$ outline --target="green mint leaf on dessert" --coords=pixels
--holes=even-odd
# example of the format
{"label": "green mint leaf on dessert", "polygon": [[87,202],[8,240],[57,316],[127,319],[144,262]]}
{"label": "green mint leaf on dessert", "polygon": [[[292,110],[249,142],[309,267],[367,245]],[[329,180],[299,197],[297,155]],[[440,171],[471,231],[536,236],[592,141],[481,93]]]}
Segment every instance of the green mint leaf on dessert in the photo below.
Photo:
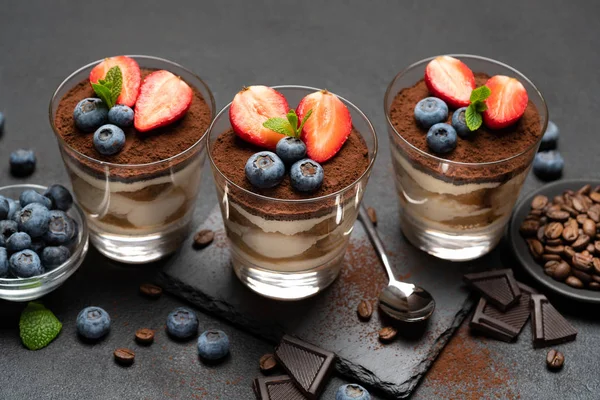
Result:
{"label": "green mint leaf on dessert", "polygon": [[111,90],[107,87],[102,85],[99,80],[99,83],[93,84],[92,83],[92,87],[97,96],[104,102],[106,106],[110,108],[109,104],[112,97]]}
{"label": "green mint leaf on dessert", "polygon": [[485,85],[480,87],[473,90],[470,96],[470,102],[473,103],[480,101],[481,102],[485,101],[491,94],[491,90],[486,86]]}
{"label": "green mint leaf on dessert", "polygon": [[301,133],[305,123],[311,115],[312,113],[312,109],[310,109],[306,114],[301,123],[298,129],[298,136],[300,136],[300,132]]}
{"label": "green mint leaf on dessert", "polygon": [[35,302],[30,302],[24,310],[21,315],[19,324],[21,340],[26,347],[31,350],[37,350],[46,347],[58,335],[62,328],[62,324],[51,311],[45,308],[41,303]]}
{"label": "green mint leaf on dessert", "polygon": [[480,112],[478,112],[476,107],[474,104],[470,104],[465,111],[465,121],[470,131],[474,131],[478,129],[482,124],[483,120]]}
{"label": "green mint leaf on dessert", "polygon": [[477,102],[476,104],[475,102],[475,107],[476,111],[480,113],[484,111],[488,108],[486,103],[484,102]]}
{"label": "green mint leaf on dessert", "polygon": [[465,121],[470,131],[474,131],[480,128],[483,121],[481,113],[488,109],[485,101],[491,94],[491,90],[485,85],[480,87],[473,90],[470,96],[470,104],[467,108],[465,112]]}
{"label": "green mint leaf on dessert", "polygon": [[119,66],[115,66],[108,71],[104,79],[101,79],[96,83],[91,84],[93,89],[98,96],[106,105],[110,109],[115,105],[122,89],[122,73]]}
{"label": "green mint leaf on dessert", "polygon": [[295,110],[292,109],[288,112],[287,116],[287,120],[288,120],[290,125],[293,129],[295,133],[295,137],[299,136],[297,130],[296,132],[298,125],[298,117],[295,111]]}
{"label": "green mint leaf on dessert", "polygon": [[271,118],[266,121],[263,124],[264,127],[278,133],[288,136],[295,136],[295,129],[293,129],[288,120],[283,118]]}

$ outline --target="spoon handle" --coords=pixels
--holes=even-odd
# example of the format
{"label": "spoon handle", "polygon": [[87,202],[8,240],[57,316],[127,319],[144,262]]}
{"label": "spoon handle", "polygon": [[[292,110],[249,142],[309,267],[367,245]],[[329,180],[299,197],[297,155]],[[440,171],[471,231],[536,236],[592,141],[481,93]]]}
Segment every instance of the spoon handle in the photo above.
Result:
{"label": "spoon handle", "polygon": [[388,276],[390,282],[397,282],[389,260],[382,242],[376,230],[374,225],[369,217],[365,206],[361,204],[358,217],[361,222],[365,228],[367,235],[372,243],[375,249],[378,256],[383,264]]}

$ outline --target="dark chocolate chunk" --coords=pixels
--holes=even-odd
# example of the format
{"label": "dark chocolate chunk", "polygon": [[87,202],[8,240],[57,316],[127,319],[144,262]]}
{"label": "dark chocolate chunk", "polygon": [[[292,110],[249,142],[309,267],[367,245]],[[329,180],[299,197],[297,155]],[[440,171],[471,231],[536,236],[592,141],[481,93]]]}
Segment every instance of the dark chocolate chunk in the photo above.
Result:
{"label": "dark chocolate chunk", "polygon": [[325,386],[327,379],[334,365],[335,354],[317,347],[293,337],[285,335],[275,350],[275,356],[280,364],[288,374],[295,382],[299,389],[310,399],[317,399],[322,390]]}
{"label": "dark chocolate chunk", "polygon": [[490,337],[507,342],[514,340],[518,335],[529,318],[530,314],[530,295],[537,293],[534,289],[520,283],[518,283],[521,292],[521,296],[517,304],[505,312],[500,310],[490,303],[485,298],[481,298],[470,323],[470,327],[485,334]]}
{"label": "dark chocolate chunk", "polygon": [[577,330],[555,309],[544,295],[538,294],[531,295],[532,313],[532,330],[534,347],[538,348],[567,342],[575,340],[577,334]]}
{"label": "dark chocolate chunk", "polygon": [[282,376],[256,378],[253,382],[253,387],[257,400],[305,400],[307,399],[297,387],[292,379],[286,375],[281,375]]}
{"label": "dark chocolate chunk", "polygon": [[464,276],[464,280],[476,290],[485,298],[499,309],[505,311],[509,308],[517,303],[521,295],[519,288],[513,274],[512,270],[507,269],[496,270],[479,273],[468,274]]}

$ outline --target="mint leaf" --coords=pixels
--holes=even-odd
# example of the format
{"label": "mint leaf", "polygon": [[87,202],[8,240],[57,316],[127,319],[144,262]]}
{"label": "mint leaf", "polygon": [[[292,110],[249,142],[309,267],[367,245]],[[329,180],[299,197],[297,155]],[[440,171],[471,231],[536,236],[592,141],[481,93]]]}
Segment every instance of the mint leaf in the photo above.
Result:
{"label": "mint leaf", "polygon": [[480,87],[473,90],[470,96],[470,102],[473,103],[480,101],[482,102],[486,100],[491,94],[491,90],[486,86],[485,85]]}
{"label": "mint leaf", "polygon": [[303,119],[299,128],[298,129],[298,136],[301,133],[305,123],[311,115],[312,113],[312,109],[310,109],[307,113]]}
{"label": "mint leaf", "polygon": [[95,84],[92,84],[92,87],[96,94],[105,104],[108,108],[112,107],[111,103],[112,99],[112,96],[111,89],[108,87],[99,83]]}
{"label": "mint leaf", "polygon": [[470,104],[465,111],[465,121],[470,131],[474,131],[478,129],[482,124],[483,120],[481,114],[477,110],[475,104]]}
{"label": "mint leaf", "polygon": [[20,336],[23,343],[29,350],[37,350],[47,346],[58,335],[62,328],[62,324],[51,311],[45,308],[41,303],[35,302],[30,302],[21,314],[19,325],[20,331]]}
{"label": "mint leaf", "polygon": [[271,118],[266,121],[263,124],[264,127],[278,133],[288,136],[295,136],[295,129],[291,126],[289,120],[282,118]]}
{"label": "mint leaf", "polygon": [[473,103],[473,104],[477,112],[480,113],[484,111],[488,108],[486,103],[478,101],[479,102]]}
{"label": "mint leaf", "polygon": [[295,137],[299,133],[296,131],[298,126],[298,117],[295,111],[296,110],[291,109],[288,113],[287,116],[288,122],[289,120],[290,125],[294,130],[296,133]]}
{"label": "mint leaf", "polygon": [[115,105],[122,89],[122,73],[119,66],[115,66],[108,70],[104,79],[99,79],[97,83],[92,83],[92,88],[98,96],[106,105],[110,109]]}

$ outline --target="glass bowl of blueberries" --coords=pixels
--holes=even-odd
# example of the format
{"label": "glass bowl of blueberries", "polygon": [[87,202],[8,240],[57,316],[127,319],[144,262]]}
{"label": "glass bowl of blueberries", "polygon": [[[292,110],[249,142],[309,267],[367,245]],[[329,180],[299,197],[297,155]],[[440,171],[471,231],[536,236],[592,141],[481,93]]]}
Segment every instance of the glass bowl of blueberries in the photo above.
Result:
{"label": "glass bowl of blueberries", "polygon": [[41,297],[57,288],[79,268],[88,250],[88,229],[84,213],[78,205],[74,204],[72,195],[64,186],[54,185],[47,187],[29,184],[0,187],[0,298],[11,301],[30,301]]}

